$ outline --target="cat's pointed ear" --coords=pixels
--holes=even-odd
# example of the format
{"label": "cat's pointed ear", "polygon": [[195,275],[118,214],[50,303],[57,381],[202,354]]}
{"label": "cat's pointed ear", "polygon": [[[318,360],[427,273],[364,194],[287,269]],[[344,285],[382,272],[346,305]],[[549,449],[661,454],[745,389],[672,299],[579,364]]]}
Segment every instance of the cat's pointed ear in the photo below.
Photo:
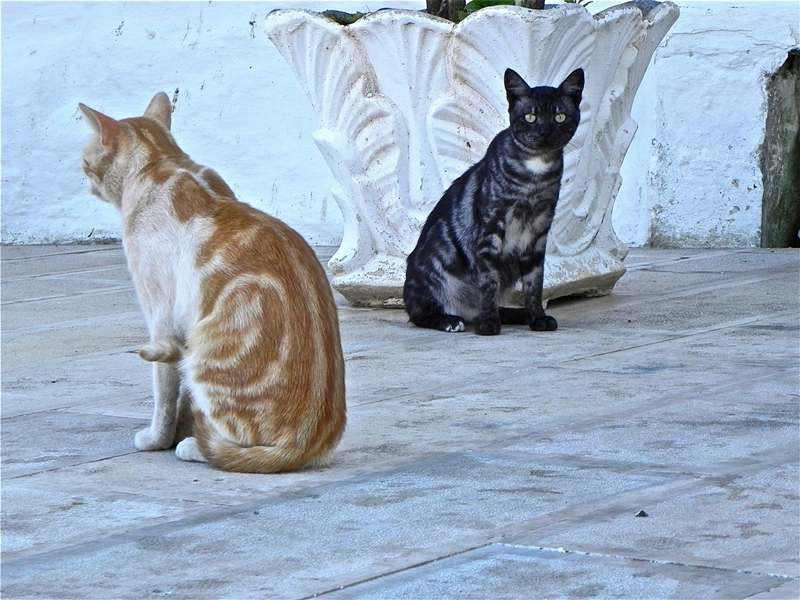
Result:
{"label": "cat's pointed ear", "polygon": [[580,104],[585,81],[583,69],[579,68],[571,73],[561,84],[558,89],[562,94],[574,98],[576,105]]}
{"label": "cat's pointed ear", "polygon": [[171,122],[172,106],[168,96],[163,92],[158,92],[153,98],[147,108],[143,116],[151,119],[164,126],[167,130],[171,130]]}
{"label": "cat's pointed ear", "polygon": [[118,121],[99,112],[79,102],[79,108],[87,118],[89,124],[101,137],[101,142],[104,147],[109,148],[113,147],[120,129],[120,125]]}
{"label": "cat's pointed ear", "polygon": [[512,69],[506,69],[504,77],[504,81],[507,97],[509,104],[512,104],[512,100],[516,99],[528,94],[530,92],[530,88],[521,76]]}

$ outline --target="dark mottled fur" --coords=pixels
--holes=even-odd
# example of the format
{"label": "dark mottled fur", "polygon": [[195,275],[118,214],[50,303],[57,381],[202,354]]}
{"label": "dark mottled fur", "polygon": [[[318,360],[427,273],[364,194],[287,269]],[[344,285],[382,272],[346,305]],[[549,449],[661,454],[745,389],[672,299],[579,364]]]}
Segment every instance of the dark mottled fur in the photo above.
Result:
{"label": "dark mottled fur", "polygon": [[[533,331],[556,330],[556,320],[545,314],[542,304],[543,271],[546,240],[558,199],[563,168],[563,149],[576,132],[580,118],[579,106],[584,84],[584,72],[578,68],[558,87],[529,87],[517,73],[509,69],[505,74],[505,86],[509,104],[510,126],[495,137],[483,158],[453,183],[430,214],[422,230],[416,247],[408,258],[404,297],[405,307],[412,322],[419,326],[447,331],[463,331],[467,322],[474,322],[476,334],[493,335],[500,333],[501,324],[528,324]],[[526,308],[500,308],[499,303],[520,278],[524,284]]]}

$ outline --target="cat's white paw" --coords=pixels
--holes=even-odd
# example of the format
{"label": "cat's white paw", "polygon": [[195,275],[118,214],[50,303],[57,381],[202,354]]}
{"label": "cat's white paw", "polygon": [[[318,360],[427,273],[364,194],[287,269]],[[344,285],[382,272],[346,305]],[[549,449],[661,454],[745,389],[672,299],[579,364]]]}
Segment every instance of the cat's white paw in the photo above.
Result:
{"label": "cat's white paw", "polygon": [[182,460],[200,462],[207,462],[200,452],[196,442],[196,438],[192,437],[188,437],[181,441],[177,446],[175,452],[176,456]]}
{"label": "cat's white paw", "polygon": [[454,325],[451,324],[446,326],[445,331],[448,332],[461,332],[465,330],[465,324],[463,321],[459,321]]}
{"label": "cat's white paw", "polygon": [[136,435],[134,442],[137,449],[141,451],[148,451],[163,450],[168,448],[171,446],[172,440],[165,440],[153,435],[151,428],[149,427],[139,431]]}

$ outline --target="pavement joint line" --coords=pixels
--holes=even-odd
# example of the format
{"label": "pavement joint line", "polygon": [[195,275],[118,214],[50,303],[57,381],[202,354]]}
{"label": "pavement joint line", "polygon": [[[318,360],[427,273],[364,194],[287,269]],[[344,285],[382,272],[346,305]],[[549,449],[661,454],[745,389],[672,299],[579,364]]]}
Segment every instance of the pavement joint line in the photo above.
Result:
{"label": "pavement joint line", "polygon": [[[8,559],[17,560],[47,552],[59,550],[80,544],[86,539],[76,536],[56,542],[44,543],[17,551],[5,552],[1,553],[3,565]],[[202,511],[204,507],[229,506],[225,504],[185,499],[173,499],[188,506],[183,511],[184,515]],[[102,494],[104,500],[125,498],[131,496],[138,496],[134,493],[116,490]],[[77,495],[86,493],[85,489],[74,487],[60,487],[59,490]],[[155,524],[170,521],[170,516],[165,515],[158,517],[148,517],[149,522]],[[111,530],[112,534],[125,531],[131,524],[119,526]],[[26,486],[26,489],[33,489],[37,491],[48,491],[46,487]],[[165,502],[164,506],[171,506]],[[152,496],[147,499],[152,500]]]}
{"label": "pavement joint line", "polygon": [[353,587],[372,582],[394,575],[402,573],[449,559],[484,548],[494,545],[493,543],[486,543],[456,551],[449,554],[420,561],[411,565],[399,568],[345,584],[338,587],[329,589],[306,596],[301,596],[298,600],[310,600],[314,598],[325,596],[335,592],[339,592]]}
{"label": "pavement joint line", "polygon": [[[42,552],[32,551],[24,556],[7,555],[2,557],[4,576],[13,576],[15,572],[33,567],[46,570],[49,566],[56,567],[56,561],[111,548],[152,536],[166,535],[185,528],[216,521],[289,501],[294,497],[300,499],[328,489],[357,485],[362,482],[418,469],[422,466],[440,462],[440,458],[451,459],[463,454],[463,452],[436,452],[398,466],[363,475],[326,483],[268,497],[253,499],[234,506],[215,507],[201,513],[181,516],[135,529],[106,535],[70,546]],[[509,531],[516,531],[516,526],[544,517],[578,509],[599,500],[595,499],[577,505],[502,527],[499,531],[488,536],[474,535],[461,542],[451,542],[446,553],[458,553],[464,550],[465,545],[469,548],[482,546],[507,537]],[[431,548],[421,552],[428,555],[422,562],[429,562],[442,556],[441,549]],[[404,570],[408,565],[401,565],[396,569]],[[373,576],[381,576],[382,571]]]}
{"label": "pavement joint line", "polygon": [[[774,587],[772,587],[767,590],[746,596],[745,600],[749,599],[774,600],[790,598],[800,598],[800,578],[794,576],[788,581],[781,583]],[[786,595],[781,594],[780,596],[774,594],[771,592],[779,592],[782,590]],[[788,588],[784,590],[783,588]]]}
{"label": "pavement joint line", "polygon": [[[111,409],[123,401],[136,400],[144,398],[152,401],[150,385],[145,365],[142,376],[146,389],[119,394],[115,392],[112,404],[108,402],[109,392],[105,391],[94,396],[80,400],[70,400],[60,404],[37,408],[27,408],[18,412],[4,413],[2,419],[13,419],[30,415],[65,410],[74,413],[99,414],[103,414],[102,409],[106,408]],[[42,364],[54,366],[73,363],[77,361],[89,361],[108,356],[115,356],[121,354],[137,354],[138,346],[120,348],[114,352],[100,351],[75,357],[68,357],[56,359],[42,363],[35,368],[23,369],[11,369],[18,378],[24,377],[26,373],[40,373]],[[598,371],[598,368],[591,365],[571,365],[564,367],[557,363],[545,363],[514,370],[513,375],[528,373],[531,368],[558,368],[579,369],[583,371]],[[783,371],[790,367],[782,364],[768,365],[761,363],[749,365],[745,362],[730,363],[730,361],[719,362],[714,360],[698,359],[695,363],[711,366],[736,364],[761,368],[766,367]],[[348,407],[352,408],[400,398],[405,398],[422,393],[421,391],[416,391],[398,396],[388,396],[380,400],[372,400],[365,402],[348,401]],[[566,359],[561,362],[570,362],[574,360],[591,360],[595,355]],[[141,418],[125,415],[107,415],[125,418]],[[33,398],[41,394],[29,393],[24,395]],[[485,380],[485,376],[477,379]],[[604,368],[599,370],[605,372]]]}
{"label": "pavement joint line", "polygon": [[[661,477],[659,482],[608,495],[543,514],[498,528],[488,537],[475,535],[450,542],[443,546],[426,549],[420,552],[423,556],[405,565],[401,564],[383,573],[375,573],[376,567],[369,567],[348,581],[342,581],[323,592],[318,592],[313,596],[322,596],[366,582],[376,580],[388,575],[402,572],[452,556],[456,556],[495,544],[518,545],[531,545],[520,541],[541,531],[547,533],[533,538],[538,539],[552,535],[550,531],[554,529],[566,531],[580,527],[588,522],[597,523],[598,515],[605,521],[624,514],[633,514],[651,498],[667,500],[707,487],[708,483],[719,478],[693,477],[689,475],[674,475],[670,477]],[[759,463],[756,471],[764,467]],[[702,563],[692,566],[705,567]],[[724,568],[714,564],[713,568]]]}
{"label": "pavement joint line", "polygon": [[43,367],[51,368],[56,367],[65,363],[73,365],[77,363],[126,354],[137,354],[141,347],[146,342],[146,328],[143,324],[142,329],[145,333],[142,343],[134,345],[122,346],[117,345],[112,348],[76,355],[56,358],[39,362],[35,366],[29,367],[14,367],[5,370],[6,378],[10,372],[19,377],[23,377],[28,373],[41,374]]}
{"label": "pavement joint line", "polygon": [[[621,302],[613,306],[598,311],[596,305],[604,300],[614,300],[611,296],[592,299],[580,299],[581,307],[560,307],[554,314],[562,313],[558,316],[563,319],[570,310],[584,316],[589,312],[597,313],[610,311],[641,303],[700,293],[704,291],[714,291],[710,288],[717,289],[718,286],[707,286],[708,290],[704,289],[690,292],[680,291],[666,295],[662,295]],[[419,337],[414,336],[400,341],[367,349],[350,352],[350,358],[373,352],[405,348],[409,346],[420,345],[421,341]],[[452,339],[463,340],[469,336],[452,337],[440,332],[425,331],[426,336],[424,339],[426,343],[438,345]],[[636,329],[637,334],[644,331],[661,335],[669,335],[674,338],[691,336],[697,334],[697,330],[685,330],[681,332],[664,332],[656,330],[646,330]],[[786,315],[795,314],[795,310],[787,310],[751,318],[738,320],[742,323],[751,323],[770,318],[775,315],[782,317]],[[719,330],[720,326],[704,327],[699,332]],[[619,328],[607,327],[607,331],[613,331]],[[737,282],[733,282],[720,287],[729,287]],[[590,302],[595,305],[589,307],[589,311],[585,310]],[[755,280],[762,281],[776,278],[776,277]],[[722,324],[723,327],[730,327],[734,325]],[[525,334],[536,335],[526,331]],[[672,340],[661,340],[654,342],[667,341]],[[632,350],[640,346],[633,346]]]}
{"label": "pavement joint line", "polygon": [[[615,547],[599,547],[583,544],[575,544],[568,548],[552,549],[558,552],[588,556],[607,557],[635,561],[649,562],[654,564],[717,570],[759,576],[778,578],[788,581],[796,580],[796,576],[787,572],[772,572],[765,564],[764,569],[755,570],[760,563],[756,563],[756,568],[738,565],[735,558],[727,559],[691,557],[697,559],[691,562],[673,555],[656,550],[651,554],[635,550],[628,552],[621,548]],[[525,544],[506,544],[513,547],[552,550],[549,547]]]}
{"label": "pavement joint line", "polygon": [[462,452],[430,452],[413,457],[411,461],[354,477],[344,473],[342,479],[302,487],[272,496],[256,498],[234,505],[224,505],[201,514],[197,514],[186,517],[177,517],[166,522],[140,527],[134,530],[104,536],[69,547],[47,552],[37,553],[21,558],[2,557],[4,576],[16,570],[38,565],[43,568],[58,559],[109,548],[155,535],[165,535],[179,529],[216,521],[232,516],[249,512],[295,499],[302,499],[341,486],[353,486],[382,477],[387,477],[436,463],[443,458],[454,458]]}
{"label": "pavement joint line", "polygon": [[[90,250],[83,252],[74,252],[50,253],[13,257],[4,257],[0,258],[0,265],[10,263],[19,264],[31,261],[35,261],[45,258],[54,258],[70,256],[75,256],[85,254],[89,254],[97,251]],[[106,249],[100,252],[113,252],[122,250],[121,246]],[[9,246],[3,245],[0,252]]]}
{"label": "pavement joint line", "polygon": [[42,474],[52,472],[66,468],[88,465],[130,455],[139,453],[139,450],[131,450],[127,451],[120,451],[89,456],[76,457],[76,459],[63,459],[59,461],[55,461],[46,467],[36,469],[32,469],[27,472],[13,473],[3,473],[2,479],[6,481],[17,480]]}
{"label": "pavement joint line", "polygon": [[650,346],[712,334],[729,329],[736,329],[755,324],[767,320],[777,320],[797,314],[795,309],[788,309],[783,311],[744,318],[696,329],[683,330],[671,332],[664,332],[666,338],[662,339],[644,342],[642,344],[630,346],[562,360],[558,363],[573,362],[641,349]]}
{"label": "pavement joint line", "polygon": [[[706,476],[695,476],[688,474],[675,474],[660,483],[653,485],[647,485],[606,497],[589,511],[577,509],[582,505],[576,505],[542,516],[538,516],[528,520],[532,523],[522,532],[508,540],[513,543],[526,545],[539,544],[540,540],[560,534],[590,522],[596,525],[596,513],[605,511],[605,522],[614,517],[630,513],[632,515],[641,508],[659,504],[701,489],[740,479],[744,476],[754,474],[769,468],[777,468],[795,460],[794,447],[782,445],[763,452],[748,456],[744,456],[721,463],[717,474]],[[547,518],[558,513],[569,515],[569,519],[553,519]],[[750,463],[745,468],[740,467],[739,463],[748,459]]]}
{"label": "pavement joint line", "polygon": [[[640,263],[636,262],[629,265],[625,262],[628,271],[634,271],[657,265],[675,263],[680,264],[700,260],[705,260],[722,256],[734,256],[739,254],[752,252],[753,249],[747,248],[738,249],[732,248],[718,251],[703,252],[690,256],[681,256],[666,258],[659,260],[652,260]],[[676,249],[677,252],[697,250],[695,249]]]}
{"label": "pavement joint line", "polygon": [[3,335],[14,334],[22,335],[47,332],[93,325],[132,319],[137,320],[137,326],[140,322],[143,328],[145,327],[144,316],[140,310],[112,314],[64,321],[26,328],[7,330],[2,331]]}
{"label": "pavement joint line", "polygon": [[[29,282],[34,281],[73,281],[76,283],[83,283],[87,281],[92,281],[81,277],[82,275],[100,273],[107,271],[114,271],[123,268],[129,273],[126,262],[99,267],[67,271],[63,271],[33,275],[17,276],[2,279],[2,284],[4,285]],[[127,279],[117,280],[119,279],[100,280],[117,283],[124,282],[133,290],[133,283],[129,276]]]}
{"label": "pavement joint line", "polygon": [[[502,440],[497,440],[476,446],[482,451],[488,451],[492,448],[507,448],[521,442],[530,443],[539,439],[549,438],[553,433],[560,434],[567,432],[578,432],[602,422],[615,421],[648,413],[670,406],[675,406],[693,401],[705,399],[713,394],[718,394],[733,389],[741,389],[743,381],[729,381],[723,384],[713,383],[695,387],[689,392],[677,392],[661,397],[657,400],[646,404],[627,402],[624,408],[615,408],[609,411],[602,411],[595,413],[588,417],[576,420],[572,418],[565,420],[559,426],[557,418],[549,422],[545,421],[538,426],[539,431],[509,436]],[[748,377],[745,382],[750,384],[773,379],[778,379],[785,375],[785,371],[764,374],[757,377]]]}
{"label": "pavement joint line", "polygon": [[[779,279],[794,273],[794,271],[788,271],[775,274],[743,279],[737,276],[732,276],[721,281],[717,280],[714,284],[701,285],[693,284],[675,288],[670,292],[646,293],[635,293],[635,295],[610,294],[605,296],[587,299],[593,301],[593,312],[606,312],[637,305],[660,301],[672,300],[678,298],[704,294],[734,287],[746,286]],[[568,315],[570,311],[577,312],[583,316],[587,311],[580,311],[578,305],[570,303],[558,307],[563,316]],[[602,306],[612,304],[613,306]]]}
{"label": "pavement joint line", "polygon": [[[309,496],[316,492],[342,486],[356,485],[361,482],[417,469],[424,465],[463,455],[463,451],[450,452],[439,452],[420,456],[410,462],[371,473],[282,493],[272,497],[255,499],[233,506],[222,506],[197,514],[181,516],[131,531],[115,533],[61,548],[18,557],[11,555],[3,557],[4,569],[13,576],[14,571],[32,566],[44,568],[56,560],[112,547],[154,535],[167,534],[178,529],[215,521],[263,507]],[[599,498],[541,515],[503,527],[487,539],[482,535],[480,540],[471,535],[472,541],[463,540],[459,548],[447,550],[447,554],[456,554],[508,538],[517,539],[535,531],[546,531],[554,525],[568,521],[571,529],[580,524],[590,516],[600,511],[606,511],[606,518],[633,510],[626,505],[634,504],[639,507],[647,497],[656,497],[665,500],[665,490],[670,492],[670,498],[699,489],[720,477],[693,477],[686,475],[677,475],[665,483],[662,476],[659,483],[641,486],[632,490]],[[427,549],[430,558],[413,563],[429,562],[443,558],[441,549]],[[751,470],[760,470],[767,464],[754,458]],[[332,591],[352,584],[345,584],[327,590]],[[407,565],[398,567],[394,571],[407,570]],[[367,578],[379,577],[386,573],[378,573]],[[520,528],[525,530],[521,535]]]}
{"label": "pavement joint line", "polygon": [[[667,406],[676,406],[675,396],[682,397],[681,403],[693,401],[711,394],[717,394],[731,388],[739,388],[742,382],[729,382],[724,384],[712,384],[693,390],[691,394],[678,393],[643,406],[639,404],[634,406],[593,415],[583,419],[566,421],[558,418],[541,423],[535,431],[512,435],[503,439],[473,446],[482,454],[508,453],[507,448],[522,443],[533,443],[539,439],[549,438],[553,435],[579,431],[603,422],[614,421],[654,411]],[[95,456],[87,459],[71,460],[50,464],[47,467],[3,476],[7,480],[16,480],[66,468],[78,467],[96,462],[100,462],[139,453],[137,449]],[[618,464],[604,459],[588,459],[597,468],[613,465],[612,470],[621,468],[627,471],[633,471],[639,469],[658,474],[671,475],[676,473],[668,466],[623,462]],[[567,463],[557,457],[561,455],[543,454],[527,451],[510,451],[513,456],[522,455]],[[759,382],[785,375],[783,371],[764,374],[754,378],[748,378],[747,382]],[[688,468],[687,474],[697,477],[712,477],[714,473],[700,473]],[[123,417],[115,417],[146,423],[148,418]],[[448,454],[475,450],[454,449],[443,453]]]}
{"label": "pavement joint line", "polygon": [[[726,288],[765,282],[785,275],[794,273],[794,270],[781,269],[779,273],[743,279],[734,275],[725,281],[705,286],[689,286],[685,288],[679,288],[672,292],[655,294],[651,296],[639,296],[637,300],[629,299],[623,299],[614,306],[605,310],[613,310],[636,304],[661,300],[667,300]],[[84,321],[91,321],[94,317],[89,318],[57,323],[32,328],[13,330],[4,333],[11,333],[16,332],[25,333],[37,331],[48,331],[48,327],[57,328],[64,326],[78,324]],[[593,299],[593,309],[604,300],[615,300],[614,296],[610,295],[600,298]],[[129,315],[134,313],[118,313],[122,315]],[[584,309],[580,314],[587,314]]]}
{"label": "pavement joint line", "polygon": [[127,291],[131,289],[130,285],[123,285],[121,284],[114,287],[107,287],[91,290],[87,290],[71,293],[67,293],[31,298],[27,298],[7,301],[0,303],[0,306],[9,306],[23,304],[32,304],[69,298],[75,298],[85,296],[93,296],[114,294],[123,291]]}
{"label": "pavement joint line", "polygon": [[[645,562],[664,567],[675,567],[696,570],[713,570],[724,574],[735,572],[754,576],[760,579],[768,579],[773,578],[778,580],[770,590],[796,582],[796,578],[789,576],[772,575],[763,573],[735,570],[703,565],[685,564],[678,562],[657,561],[623,556],[569,551],[544,547],[517,546],[495,542],[468,551],[441,558],[448,563],[444,567],[457,568],[475,561],[488,559],[503,554],[511,554],[535,558],[556,557],[570,555],[590,557],[604,561],[612,560],[626,562]],[[375,577],[366,582],[366,590],[357,589],[353,592],[381,591],[380,582],[385,578],[390,585],[398,578],[400,583],[419,580],[425,576],[431,564],[438,561],[430,561],[427,563],[381,577]],[[733,590],[729,587],[725,588],[728,597],[760,597],[764,590],[753,592],[754,585],[763,585],[763,583],[748,582],[750,583],[734,583]],[[347,589],[352,586],[348,586],[307,597],[338,595],[340,590]],[[377,590],[373,587],[378,584]]]}
{"label": "pavement joint line", "polygon": [[[669,477],[674,476],[687,476],[709,480],[720,477],[720,468],[723,468],[726,473],[735,468],[743,468],[749,473],[752,466],[756,464],[761,468],[761,463],[756,463],[752,457],[764,454],[767,459],[771,459],[771,453],[757,453],[724,461],[715,466],[711,467],[673,463],[662,464],[650,462],[627,461],[593,457],[584,455],[579,456],[563,453],[542,453],[534,451],[520,451],[503,449],[498,451],[497,457],[512,457],[544,462],[570,468],[581,468],[600,469],[615,473],[651,473],[657,476]],[[799,458],[787,451],[785,463]]]}
{"label": "pavement joint line", "polygon": [[[152,404],[152,390],[151,383],[148,379],[148,388],[143,391],[134,391],[115,395],[113,402],[109,404],[107,400],[109,393],[105,392],[88,398],[84,401],[72,400],[39,408],[25,408],[15,411],[3,410],[2,421],[21,418],[53,412],[64,411],[74,413],[91,415],[104,414],[94,410],[81,411],[80,408],[95,409],[102,408],[104,397],[106,406],[111,408],[123,401],[135,401],[143,398],[148,399]],[[42,394],[20,394],[30,398],[37,398]],[[105,415],[123,418],[137,419],[141,417],[135,417],[112,415]],[[150,415],[140,418],[150,419]]]}
{"label": "pavement joint line", "polygon": [[[662,481],[649,484],[540,515],[501,528],[490,538],[470,542],[468,546],[480,546],[515,536],[511,540],[541,532],[537,538],[553,536],[552,528],[563,522],[569,525],[568,529],[574,529],[599,511],[606,511],[606,517],[623,514],[645,504],[649,498],[659,498],[649,503],[656,504],[731,477],[740,478],[742,473],[747,474],[782,465],[794,458],[795,447],[779,446],[767,451],[726,461],[717,474],[697,476],[680,473],[651,473]],[[30,562],[48,561],[66,557],[83,549],[89,550],[104,549],[153,535],[166,534],[174,530],[214,521],[263,507],[279,504],[295,498],[304,498],[336,487],[357,485],[363,482],[414,470],[423,466],[473,453],[463,450],[456,450],[419,455],[401,464],[353,477],[343,472],[341,479],[281,492],[273,496],[254,499],[234,505],[217,505],[208,512],[178,517],[130,531],[108,535],[71,546],[43,552],[33,552],[25,557],[3,556],[4,568],[14,570],[18,565]],[[502,458],[508,456],[498,452],[480,451],[474,454],[491,458]],[[531,459],[546,458],[542,455],[530,454]],[[85,462],[99,462],[115,456]],[[518,532],[521,526],[525,532]],[[743,469],[742,462],[748,463]],[[57,470],[53,468],[41,472]]]}
{"label": "pavement joint line", "polygon": [[[789,313],[793,311],[781,311],[772,315],[764,315],[748,319],[743,319],[718,326],[702,328],[694,333],[675,335],[664,339],[647,341],[642,343],[590,354],[585,354],[563,359],[558,359],[528,366],[514,371],[514,375],[530,373],[533,369],[542,368],[558,368],[571,367],[570,363],[576,363],[614,354],[621,354],[664,343],[669,343],[724,330],[737,328],[744,324],[750,324],[771,318],[774,315]],[[418,394],[420,392],[414,391],[358,403],[348,404],[348,406],[362,406],[405,398]],[[469,385],[487,379],[484,373],[461,379],[461,385]],[[427,392],[436,392],[445,389],[452,389],[452,383],[443,383],[436,386],[432,386],[426,389]],[[784,373],[784,368],[779,370]]]}
{"label": "pavement joint line", "polygon": [[614,558],[628,561],[645,562],[658,565],[697,568],[729,572],[735,572],[750,575],[771,577],[786,580],[780,584],[797,579],[793,576],[724,566],[712,564],[691,563],[684,561],[652,558],[630,555],[601,552],[590,550],[556,548],[545,546],[517,545],[505,542],[499,542],[490,545],[495,546],[502,546],[522,550],[534,550],[566,554],[573,554],[592,557]]}
{"label": "pavement joint line", "polygon": [[44,256],[59,256],[97,252],[118,251],[124,251],[123,247],[120,241],[115,241],[109,240],[108,242],[83,244],[79,243],[73,244],[44,243],[40,244],[0,244],[0,250],[6,251],[13,250],[33,250],[39,248],[65,248],[65,252],[48,252],[44,254],[31,254],[26,256],[13,258],[3,257],[2,261],[11,260],[22,260],[30,258],[38,258]]}

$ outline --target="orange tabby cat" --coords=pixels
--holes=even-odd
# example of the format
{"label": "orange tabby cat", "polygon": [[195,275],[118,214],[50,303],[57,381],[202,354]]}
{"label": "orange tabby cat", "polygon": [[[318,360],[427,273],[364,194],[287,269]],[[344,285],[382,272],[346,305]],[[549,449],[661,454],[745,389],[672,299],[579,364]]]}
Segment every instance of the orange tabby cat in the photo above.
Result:
{"label": "orange tabby cat", "polygon": [[[81,104],[80,108],[96,133],[83,152],[83,169],[92,184],[92,192],[122,211],[123,243],[136,291],[148,323],[151,340],[139,353],[146,360],[153,361],[155,408],[151,425],[137,434],[134,442],[140,450],[166,449],[178,441],[176,453],[181,459],[204,461],[224,470],[265,473],[285,471],[329,462],[345,427],[344,367],[336,309],[329,283],[315,254],[302,237],[283,223],[239,201],[217,173],[194,162],[177,146],[170,132],[171,105],[166,93],[156,94],[142,117],[117,121]],[[194,436],[180,440],[184,431],[193,414]]]}

